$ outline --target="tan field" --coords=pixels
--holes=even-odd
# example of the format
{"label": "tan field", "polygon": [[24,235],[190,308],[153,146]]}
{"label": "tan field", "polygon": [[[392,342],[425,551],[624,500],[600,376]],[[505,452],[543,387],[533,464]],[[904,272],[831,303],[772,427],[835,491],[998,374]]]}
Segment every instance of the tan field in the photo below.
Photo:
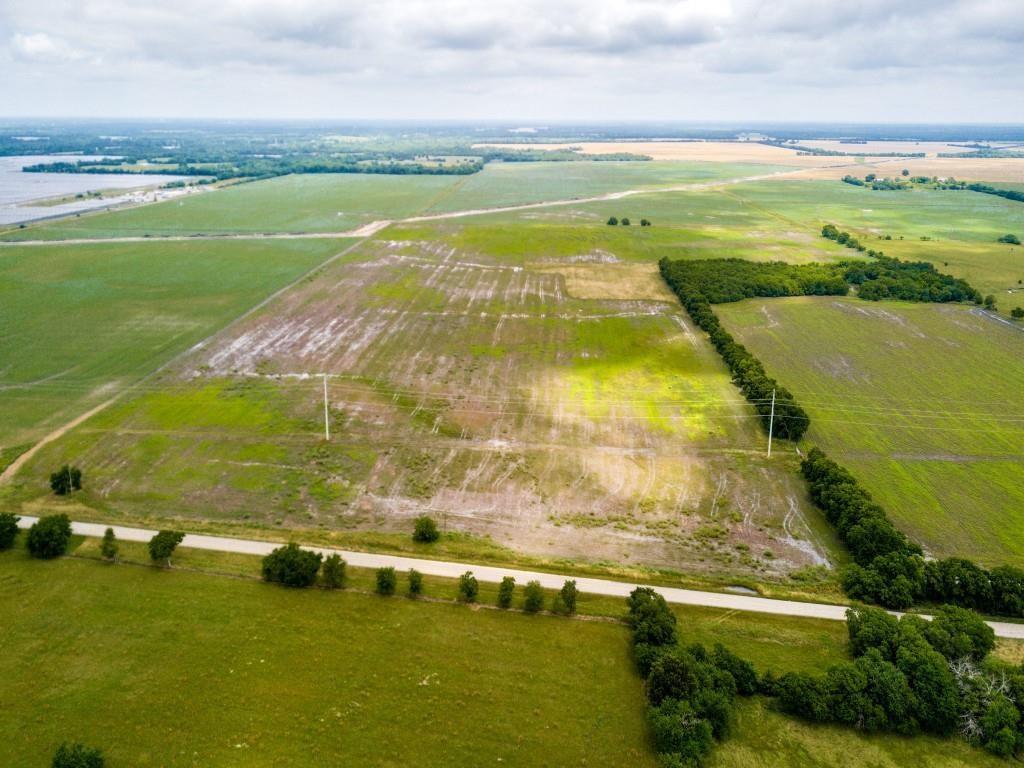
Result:
{"label": "tan field", "polygon": [[[934,157],[940,153],[959,153],[971,151],[963,145],[967,142],[954,143],[921,141],[868,141],[862,144],[844,143],[838,140],[800,140],[800,145],[819,149],[852,153],[924,153],[929,157]],[[992,143],[993,148],[998,148],[1007,145],[999,143]]]}
{"label": "tan field", "polygon": [[[572,148],[584,154],[609,154],[626,152],[647,155],[656,160],[670,161],[675,160],[721,162],[740,162],[812,167],[835,165],[848,160],[848,158],[801,156],[796,151],[753,142],[675,141],[631,141],[627,142],[585,142],[536,144],[530,143],[527,148],[551,150]],[[493,147],[511,149],[523,149],[523,144],[510,143],[506,144],[479,144],[474,147]]]}

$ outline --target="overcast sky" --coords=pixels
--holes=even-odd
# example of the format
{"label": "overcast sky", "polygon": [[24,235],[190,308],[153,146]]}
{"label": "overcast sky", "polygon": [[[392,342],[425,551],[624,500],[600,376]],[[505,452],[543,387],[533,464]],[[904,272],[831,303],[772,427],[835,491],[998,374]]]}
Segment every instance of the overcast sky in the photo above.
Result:
{"label": "overcast sky", "polygon": [[39,116],[482,119],[561,120],[756,120],[899,122],[1024,122],[1024,0],[502,0],[324,0],[0,0],[0,62],[4,91],[0,115]]}

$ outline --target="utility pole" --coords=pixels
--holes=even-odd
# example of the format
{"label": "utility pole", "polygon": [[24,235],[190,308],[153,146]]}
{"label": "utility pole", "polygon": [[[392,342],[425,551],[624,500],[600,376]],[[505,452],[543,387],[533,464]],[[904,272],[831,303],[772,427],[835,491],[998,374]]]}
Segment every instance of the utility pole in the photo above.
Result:
{"label": "utility pole", "polygon": [[329,421],[328,401],[327,382],[327,375],[325,372],[323,375],[324,416],[325,440],[330,442]]}
{"label": "utility pole", "polygon": [[767,457],[770,458],[771,454],[773,431],[774,416],[776,392],[773,388],[772,395],[769,428],[769,430]]}

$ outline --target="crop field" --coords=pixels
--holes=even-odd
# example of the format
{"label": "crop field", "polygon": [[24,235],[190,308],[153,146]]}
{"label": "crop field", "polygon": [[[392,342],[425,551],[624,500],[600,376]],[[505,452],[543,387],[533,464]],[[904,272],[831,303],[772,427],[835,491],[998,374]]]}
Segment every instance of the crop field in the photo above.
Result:
{"label": "crop field", "polygon": [[751,301],[717,307],[724,324],[791,390],[813,419],[808,438],[853,472],[887,510],[899,527],[937,556],[956,555],[975,558],[988,564],[1024,564],[1024,491],[1020,483],[1024,460],[1021,450],[1024,433],[1024,330],[1000,318],[971,307],[927,304],[872,303],[855,300],[801,298]]}
{"label": "crop field", "polygon": [[[717,356],[655,279],[654,264],[606,274],[604,261],[586,253],[528,268],[438,240],[381,239],[372,239],[207,345],[131,400],[116,405],[38,454],[17,479],[20,497],[30,506],[39,503],[49,465],[71,458],[88,469],[90,494],[82,498],[106,517],[161,516],[307,528],[407,531],[412,517],[429,511],[452,530],[484,535],[522,552],[665,567],[776,575],[828,559],[829,542],[815,513],[810,517],[790,453],[764,458],[764,438]],[[323,441],[323,381],[326,373],[333,439]]]}
{"label": "crop field", "polygon": [[[181,549],[173,571],[75,558],[33,562],[18,548],[0,555],[0,608],[5,616],[0,695],[0,760],[6,764],[45,764],[57,743],[70,738],[101,746],[112,765],[220,766],[305,765],[311,760],[369,765],[476,765],[499,762],[514,765],[654,765],[644,713],[642,688],[630,658],[628,629],[614,622],[587,620],[591,614],[622,616],[624,601],[581,595],[581,620],[369,595],[373,574],[353,568],[345,591],[289,590],[255,582],[258,558]],[[772,711],[764,700],[741,701],[732,737],[712,753],[711,766],[838,766],[855,762],[893,768],[913,760],[944,768],[1003,765],[960,741],[861,734],[845,729],[808,725]],[[845,657],[846,633],[842,623],[679,607],[681,642],[721,643],[753,661],[759,670],[820,672]],[[449,580],[427,578],[426,595],[449,601],[456,588]],[[144,546],[122,543],[123,561],[144,562]],[[76,552],[95,559],[98,542],[85,539]],[[481,605],[494,604],[493,585],[482,585]]]}
{"label": "crop field", "polygon": [[0,448],[9,448],[38,438],[48,429],[84,412],[171,359],[250,307],[348,245],[342,240],[304,240],[299,241],[107,244],[103,245],[7,246],[0,248],[0,397]]}

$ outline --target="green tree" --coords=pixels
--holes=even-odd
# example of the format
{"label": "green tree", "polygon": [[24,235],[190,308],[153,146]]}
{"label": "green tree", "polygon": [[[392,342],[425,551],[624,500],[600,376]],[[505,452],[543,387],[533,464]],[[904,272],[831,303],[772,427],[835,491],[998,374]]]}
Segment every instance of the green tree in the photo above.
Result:
{"label": "green tree", "polygon": [[416,518],[414,526],[413,541],[421,543],[432,543],[437,541],[440,537],[440,533],[434,520],[430,516],[424,515]]}
{"label": "green tree", "polygon": [[558,596],[562,608],[567,615],[575,615],[576,609],[578,593],[575,580],[566,580],[561,588]]}
{"label": "green tree", "polygon": [[650,220],[646,219],[647,218],[642,218],[639,224],[643,227],[648,227],[652,225]]}
{"label": "green tree", "polygon": [[414,598],[420,596],[423,592],[423,574],[414,569],[410,569],[408,573],[408,588],[409,596]]}
{"label": "green tree", "polygon": [[63,514],[42,517],[29,528],[27,539],[27,547],[31,556],[42,559],[52,559],[64,554],[67,549],[72,534],[69,517]]}
{"label": "green tree", "polygon": [[119,546],[116,537],[112,528],[107,527],[101,542],[101,554],[103,558],[109,561],[115,561],[119,551]]}
{"label": "green tree", "polygon": [[458,586],[459,600],[463,602],[472,603],[476,601],[478,595],[479,587],[478,582],[472,572],[468,571],[460,576]]}
{"label": "green tree", "polygon": [[515,585],[515,579],[510,576],[505,576],[500,583],[498,591],[498,596],[497,603],[500,608],[506,609],[510,608],[512,604]]}
{"label": "green tree", "polygon": [[0,551],[8,549],[12,546],[19,531],[17,523],[21,518],[11,513],[0,513]]}
{"label": "green tree", "polygon": [[151,559],[155,562],[164,562],[167,568],[171,566],[171,556],[184,537],[184,533],[179,531],[167,530],[161,530],[149,541],[148,548]]}
{"label": "green tree", "polygon": [[998,238],[998,242],[1006,244],[1021,245],[1021,241],[1016,235],[1012,234],[1007,234]]}
{"label": "green tree", "polygon": [[986,309],[993,310],[996,308],[996,301],[994,295],[990,294],[984,297],[983,305]]}
{"label": "green tree", "polygon": [[1015,319],[1024,319],[1024,307],[1014,307],[1011,311],[1011,316]]}
{"label": "green tree", "polygon": [[73,491],[82,489],[82,474],[79,468],[65,464],[62,468],[50,475],[50,486],[54,493],[58,495],[70,495]]}
{"label": "green tree", "polygon": [[267,582],[278,583],[290,587],[309,587],[315,583],[322,559],[322,555],[311,551],[302,549],[295,542],[291,542],[274,550],[262,560],[262,578]]}
{"label": "green tree", "polygon": [[338,589],[343,587],[345,582],[347,563],[339,554],[335,553],[328,556],[323,560],[321,571],[321,582],[323,586],[329,589]]}
{"label": "green tree", "polygon": [[630,222],[629,218],[623,217],[620,222],[622,226],[630,226],[631,222]]}
{"label": "green tree", "polygon": [[677,700],[668,700],[659,706],[651,708],[649,712],[649,719],[655,749],[663,758],[663,765],[693,766],[699,765],[702,759],[713,747],[713,738],[711,725],[706,719],[699,717],[689,702]]}
{"label": "green tree", "polygon": [[947,605],[941,607],[924,631],[925,637],[935,650],[948,659],[957,659],[967,656],[979,661],[985,657],[995,647],[995,632],[976,612],[953,605]]}
{"label": "green tree", "polygon": [[395,592],[397,580],[396,573],[394,567],[383,567],[376,570],[376,592],[383,596],[392,596]]}
{"label": "green tree", "polygon": [[98,749],[87,747],[79,743],[64,743],[58,747],[51,764],[53,768],[104,768],[105,762],[102,752]]}
{"label": "green tree", "polygon": [[611,216],[607,221],[607,225],[611,226],[615,226],[619,223],[617,218],[615,216]]}
{"label": "green tree", "polygon": [[539,581],[534,580],[527,583],[524,589],[524,597],[523,610],[529,613],[534,613],[538,612],[543,608],[544,596],[543,590]]}
{"label": "green tree", "polygon": [[904,168],[901,172],[902,177],[906,177],[910,175],[910,173],[909,169]]}

